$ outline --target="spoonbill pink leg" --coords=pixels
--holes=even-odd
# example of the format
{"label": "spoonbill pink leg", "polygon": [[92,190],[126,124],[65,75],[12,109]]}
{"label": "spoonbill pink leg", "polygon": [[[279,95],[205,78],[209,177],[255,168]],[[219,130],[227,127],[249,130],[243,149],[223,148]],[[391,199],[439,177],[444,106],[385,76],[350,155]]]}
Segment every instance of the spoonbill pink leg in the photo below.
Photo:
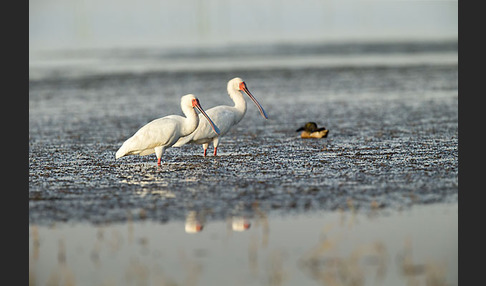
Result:
{"label": "spoonbill pink leg", "polygon": [[204,157],[206,157],[207,153],[207,149],[209,145],[209,143],[204,143],[203,145],[204,153]]}
{"label": "spoonbill pink leg", "polygon": [[213,140],[214,153],[213,153],[215,157],[217,154],[217,148],[219,144],[220,140],[220,138],[219,137],[215,137]]}
{"label": "spoonbill pink leg", "polygon": [[160,147],[154,147],[157,158],[157,165],[160,166],[161,166],[161,158],[162,156],[165,152],[165,148],[162,146],[158,146]]}

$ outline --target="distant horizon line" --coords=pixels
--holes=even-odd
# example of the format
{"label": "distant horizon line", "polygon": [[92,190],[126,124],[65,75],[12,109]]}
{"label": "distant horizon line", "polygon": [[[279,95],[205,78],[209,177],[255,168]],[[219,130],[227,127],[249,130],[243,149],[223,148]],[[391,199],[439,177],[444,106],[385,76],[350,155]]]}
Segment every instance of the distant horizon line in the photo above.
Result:
{"label": "distant horizon line", "polygon": [[106,43],[88,43],[64,45],[40,44],[29,45],[29,54],[34,53],[69,51],[85,51],[90,50],[94,51],[113,50],[135,50],[140,49],[145,50],[158,49],[167,50],[182,49],[186,50],[195,49],[220,49],[236,47],[256,47],[260,46],[264,47],[281,46],[325,45],[343,45],[352,44],[356,45],[377,44],[395,44],[418,43],[436,43],[441,42],[458,43],[458,35],[452,35],[418,36],[407,36],[393,37],[387,36],[365,37],[317,38],[300,39],[296,40],[284,39],[275,39],[263,41],[255,40],[242,42],[233,40],[213,41],[209,40],[205,41],[194,40],[189,42],[182,41],[176,42],[171,42],[139,41],[135,43],[129,41]]}

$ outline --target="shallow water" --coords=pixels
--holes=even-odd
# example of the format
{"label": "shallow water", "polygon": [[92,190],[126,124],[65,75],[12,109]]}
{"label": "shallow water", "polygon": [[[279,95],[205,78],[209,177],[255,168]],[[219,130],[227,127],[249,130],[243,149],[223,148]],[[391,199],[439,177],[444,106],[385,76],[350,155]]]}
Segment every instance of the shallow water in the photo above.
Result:
{"label": "shallow water", "polygon": [[76,224],[59,223],[50,227],[31,225],[29,232],[29,274],[31,285],[134,285],[458,285],[458,205],[453,203],[416,206],[400,211],[373,210],[365,214],[350,210],[338,212],[315,212],[309,215],[279,216],[268,215],[255,207],[255,215],[250,217],[238,216],[229,217],[225,220],[206,220],[204,213],[189,212],[185,221],[176,220],[165,223],[146,221],[96,225],[80,223]]}

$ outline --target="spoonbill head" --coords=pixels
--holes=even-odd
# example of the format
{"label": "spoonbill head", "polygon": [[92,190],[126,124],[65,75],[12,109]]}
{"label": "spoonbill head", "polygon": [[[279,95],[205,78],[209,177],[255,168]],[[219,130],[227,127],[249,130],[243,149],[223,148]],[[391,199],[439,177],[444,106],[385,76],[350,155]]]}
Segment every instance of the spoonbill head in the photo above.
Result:
{"label": "spoonbill head", "polygon": [[[268,119],[268,117],[265,111],[261,105],[252,94],[249,90],[246,84],[241,78],[237,77],[229,81],[228,82],[227,87],[228,93],[233,100],[234,101],[236,100],[232,98],[232,94],[236,94],[235,91],[240,91],[239,95],[241,95],[241,91],[244,91],[250,98],[255,104],[259,110],[260,113],[263,118]],[[245,107],[245,112],[246,110],[246,105]]]}
{"label": "spoonbill head", "polygon": [[211,129],[216,135],[220,133],[219,129],[214,123],[201,106],[199,100],[192,94],[188,94],[181,97],[181,107],[182,111],[186,117],[175,115],[170,115],[151,121],[142,127],[131,137],[125,141],[116,153],[115,159],[128,155],[147,155],[155,153],[157,158],[157,163],[160,167],[161,162],[161,158],[167,148],[171,147],[180,137],[189,135],[195,130],[201,120],[194,109],[198,109],[205,118]]}
{"label": "spoonbill head", "polygon": [[329,130],[328,131],[325,127],[319,128],[318,128],[316,123],[314,122],[307,122],[304,126],[297,129],[296,132],[302,131],[301,134],[301,138],[307,139],[308,138],[323,138],[327,137]]}
{"label": "spoonbill head", "polygon": [[220,134],[214,134],[208,122],[200,122],[200,123],[194,132],[187,136],[180,138],[174,145],[175,148],[189,143],[196,144],[203,144],[204,156],[206,156],[208,145],[212,142],[214,149],[214,156],[217,156],[217,149],[221,137],[225,135],[232,127],[239,123],[246,113],[247,106],[246,101],[242,92],[247,94],[257,107],[262,117],[268,120],[268,117],[265,111],[261,105],[249,90],[247,85],[241,78],[237,77],[228,81],[227,86],[227,90],[228,94],[234,103],[234,106],[230,106],[222,105],[211,108],[207,110],[207,114],[212,118],[214,122],[219,128],[221,132]]}

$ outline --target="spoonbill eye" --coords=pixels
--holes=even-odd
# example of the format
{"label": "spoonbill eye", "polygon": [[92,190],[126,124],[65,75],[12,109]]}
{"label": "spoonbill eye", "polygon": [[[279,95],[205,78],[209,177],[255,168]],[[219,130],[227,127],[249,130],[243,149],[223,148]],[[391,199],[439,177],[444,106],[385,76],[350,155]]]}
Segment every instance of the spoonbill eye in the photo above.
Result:
{"label": "spoonbill eye", "polygon": [[192,99],[192,106],[194,107],[198,105],[199,105],[199,103],[198,99]]}
{"label": "spoonbill eye", "polygon": [[246,86],[245,82],[241,82],[239,85],[239,90],[243,90],[247,87]]}

